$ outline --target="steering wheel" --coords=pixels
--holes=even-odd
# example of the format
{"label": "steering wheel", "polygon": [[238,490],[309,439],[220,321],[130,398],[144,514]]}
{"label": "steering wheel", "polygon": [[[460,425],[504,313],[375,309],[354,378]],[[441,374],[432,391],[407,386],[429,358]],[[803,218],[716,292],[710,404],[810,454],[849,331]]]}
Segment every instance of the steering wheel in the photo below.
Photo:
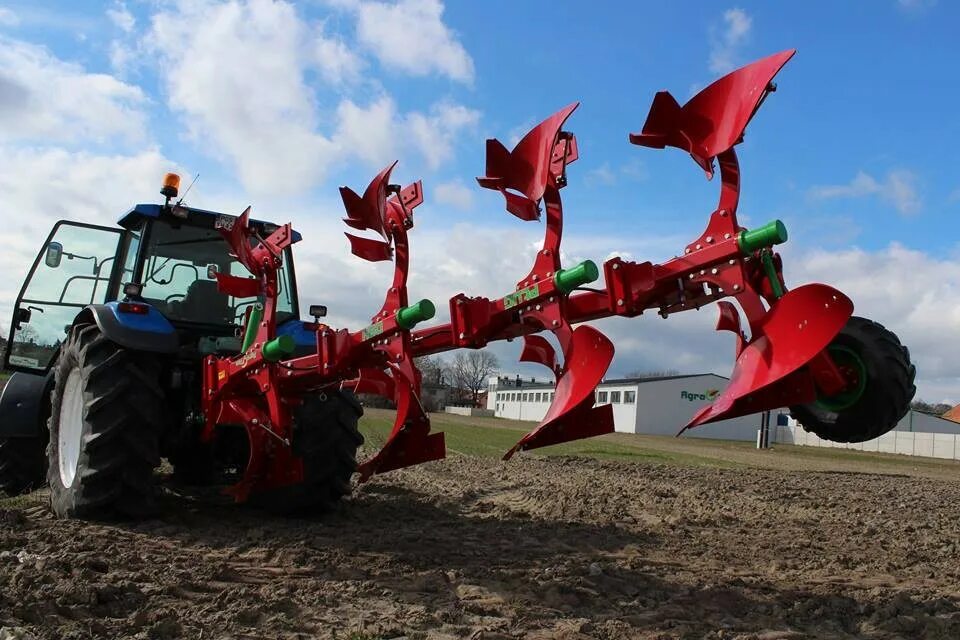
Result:
{"label": "steering wheel", "polygon": [[181,299],[185,298],[185,294],[172,294],[164,299],[164,303],[168,305],[177,298]]}

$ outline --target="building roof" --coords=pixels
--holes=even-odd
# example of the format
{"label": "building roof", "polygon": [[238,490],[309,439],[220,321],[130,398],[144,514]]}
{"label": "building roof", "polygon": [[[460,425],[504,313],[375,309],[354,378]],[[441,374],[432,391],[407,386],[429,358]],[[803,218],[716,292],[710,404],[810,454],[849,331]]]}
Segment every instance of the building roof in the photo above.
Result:
{"label": "building roof", "polygon": [[[678,379],[693,378],[707,376],[714,376],[725,379],[728,378],[712,373],[701,373],[699,374],[687,374],[663,376],[643,377],[636,377],[612,379],[607,379],[600,382],[598,388],[606,386],[640,384],[644,383]],[[553,383],[535,382],[527,382],[521,381],[521,386],[517,387],[514,379],[509,379],[504,387],[498,387],[498,390],[512,389],[527,390],[532,390],[553,389],[556,385]]]}
{"label": "building roof", "polygon": [[941,418],[955,422],[960,424],[960,403],[945,413],[940,416]]}

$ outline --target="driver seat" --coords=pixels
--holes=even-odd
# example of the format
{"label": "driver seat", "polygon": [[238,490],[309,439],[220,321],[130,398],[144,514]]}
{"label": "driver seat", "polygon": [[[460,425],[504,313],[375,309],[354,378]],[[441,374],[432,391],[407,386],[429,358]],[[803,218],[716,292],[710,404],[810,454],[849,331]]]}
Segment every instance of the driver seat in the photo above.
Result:
{"label": "driver seat", "polygon": [[189,286],[178,311],[182,319],[189,321],[218,324],[234,324],[234,314],[227,295],[219,290],[216,280],[196,280]]}

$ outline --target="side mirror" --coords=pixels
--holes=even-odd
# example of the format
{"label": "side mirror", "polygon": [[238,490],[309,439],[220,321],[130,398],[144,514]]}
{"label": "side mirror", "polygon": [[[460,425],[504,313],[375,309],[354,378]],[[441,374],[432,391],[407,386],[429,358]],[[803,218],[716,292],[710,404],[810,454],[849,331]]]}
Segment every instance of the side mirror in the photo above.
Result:
{"label": "side mirror", "polygon": [[315,318],[325,317],[327,314],[327,307],[324,305],[310,305],[309,310],[309,315]]}
{"label": "side mirror", "polygon": [[219,268],[217,264],[208,264],[206,268],[207,278],[211,280],[215,280],[219,271]]}
{"label": "side mirror", "polygon": [[23,324],[27,324],[31,321],[32,313],[29,308],[18,308],[14,320],[15,328],[20,329]]}
{"label": "side mirror", "polygon": [[63,255],[63,245],[58,242],[50,242],[47,247],[45,258],[45,264],[51,268],[58,268],[61,263]]}

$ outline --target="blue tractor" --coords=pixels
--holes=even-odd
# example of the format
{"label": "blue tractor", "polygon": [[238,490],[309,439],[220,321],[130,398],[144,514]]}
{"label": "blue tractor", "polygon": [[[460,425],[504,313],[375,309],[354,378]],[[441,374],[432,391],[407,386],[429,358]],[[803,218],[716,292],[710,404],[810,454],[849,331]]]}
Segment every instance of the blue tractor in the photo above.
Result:
{"label": "blue tractor", "polygon": [[[189,207],[176,201],[180,178],[170,173],[163,183],[164,204],[139,204],[123,215],[117,228],[63,221],[57,223],[41,249],[18,296],[3,367],[14,372],[0,396],[0,491],[15,495],[49,483],[53,510],[61,517],[141,516],[153,510],[155,471],[164,457],[173,465],[175,477],[191,483],[228,483],[244,470],[250,451],[242,428],[223,427],[212,442],[200,442],[201,360],[208,354],[231,355],[241,352],[240,328],[250,307],[261,303],[257,298],[234,298],[218,290],[217,273],[248,277],[218,230],[232,224],[235,217]],[[309,485],[288,496],[260,496],[262,504],[281,511],[321,511],[330,508],[347,492],[362,439],[357,428],[361,407],[348,393],[330,392],[304,402],[295,420],[304,430],[321,422],[324,442],[303,455]],[[279,277],[278,332],[292,336],[302,353],[315,348],[314,337],[301,323],[293,259],[288,247]],[[254,222],[253,227],[262,238],[279,228],[272,223]],[[326,311],[319,306],[310,308],[315,316]]]}

